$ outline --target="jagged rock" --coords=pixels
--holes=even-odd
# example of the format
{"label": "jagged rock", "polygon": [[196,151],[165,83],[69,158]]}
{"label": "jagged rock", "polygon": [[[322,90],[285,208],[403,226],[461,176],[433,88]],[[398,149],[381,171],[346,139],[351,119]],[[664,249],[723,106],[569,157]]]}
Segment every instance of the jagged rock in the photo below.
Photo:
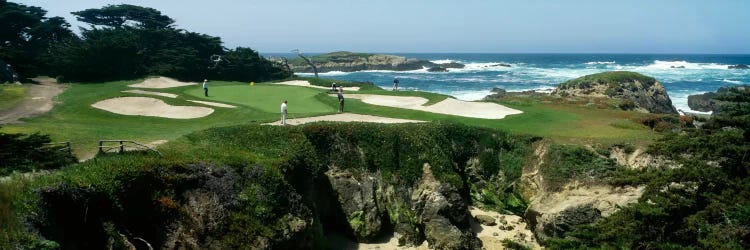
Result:
{"label": "jagged rock", "polygon": [[499,64],[495,64],[488,66],[491,67],[511,67],[511,65],[510,64],[502,63],[497,63]]}
{"label": "jagged rock", "polygon": [[553,95],[566,96],[599,97],[608,97],[632,102],[636,106],[636,110],[653,113],[678,114],[662,84],[654,78],[645,76],[635,72],[619,71],[612,71],[584,76],[579,78],[562,83],[552,92]]}
{"label": "jagged rock", "polygon": [[670,66],[670,68],[681,69],[685,69],[685,66]]}
{"label": "jagged rock", "polygon": [[464,68],[465,66],[464,64],[453,62],[449,62],[451,63],[447,63],[437,64],[438,66],[446,68]]}
{"label": "jagged rock", "polygon": [[738,64],[736,65],[732,65],[728,66],[728,69],[750,69],[750,66],[742,64]]}
{"label": "jagged rock", "polygon": [[695,95],[688,95],[688,105],[690,109],[698,111],[707,112],[717,110],[720,104],[719,101],[714,99],[718,94],[711,92]]}
{"label": "jagged rock", "polygon": [[325,173],[335,191],[342,210],[347,217],[347,221],[357,239],[362,242],[366,242],[371,240],[381,232],[383,224],[381,220],[385,212],[378,207],[378,198],[376,195],[379,185],[375,178],[368,173],[364,173],[360,179],[355,178],[348,170],[343,170],[333,167]]}
{"label": "jagged rock", "polygon": [[467,203],[463,199],[456,188],[449,184],[438,182],[433,175],[429,164],[424,164],[423,169],[423,174],[417,188],[412,195],[413,206],[412,210],[421,215],[421,220],[424,225],[425,236],[431,248],[436,249],[482,249],[482,242],[472,234],[470,228],[470,216]]}
{"label": "jagged rock", "polygon": [[732,102],[720,100],[722,96],[727,96],[731,98],[732,96],[740,94],[745,94],[750,92],[750,85],[745,85],[741,86],[733,86],[723,87],[719,88],[716,92],[710,92],[702,94],[696,95],[692,95],[688,96],[688,105],[691,109],[699,111],[707,112],[711,111],[715,114],[721,113],[724,106],[727,105],[732,105]]}
{"label": "jagged rock", "polygon": [[493,217],[486,215],[478,215],[474,217],[483,225],[489,226],[493,226],[497,225],[496,221]]}
{"label": "jagged rock", "polygon": [[[315,64],[319,72],[341,71],[346,72],[351,72],[365,70],[385,70],[404,71],[435,67],[452,68],[464,68],[463,64],[458,63],[436,64],[426,60],[410,59],[400,56],[377,54],[358,53],[346,52],[334,52],[326,54],[317,55],[310,58]],[[313,72],[312,67],[301,59],[292,59],[288,61],[291,70],[295,72]]]}
{"label": "jagged rock", "polygon": [[617,188],[605,186],[596,186],[592,187],[567,188],[560,192],[552,193],[543,193],[534,197],[530,204],[525,216],[536,237],[540,242],[544,242],[554,236],[561,236],[565,233],[571,231],[577,225],[586,224],[591,223],[602,217],[606,217],[617,211],[620,207],[636,202],[646,188],[644,187],[635,187]]}
{"label": "jagged rock", "polygon": [[448,71],[445,67],[437,66],[436,67],[432,67],[427,70],[429,72],[448,72]]}
{"label": "jagged rock", "polygon": [[483,98],[485,100],[502,99],[506,97],[519,97],[542,96],[548,96],[548,94],[546,93],[538,92],[534,90],[529,90],[518,92],[510,92],[505,90],[505,89],[495,87],[490,91],[493,93]]}

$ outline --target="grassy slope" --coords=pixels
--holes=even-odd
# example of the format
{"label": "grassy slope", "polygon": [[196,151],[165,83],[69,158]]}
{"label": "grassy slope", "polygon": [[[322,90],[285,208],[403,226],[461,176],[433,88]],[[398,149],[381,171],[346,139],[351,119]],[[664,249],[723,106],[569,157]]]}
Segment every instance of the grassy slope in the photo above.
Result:
{"label": "grassy slope", "polygon": [[[291,117],[303,117],[334,113],[338,105],[335,97],[328,96],[325,90],[288,86],[276,86],[261,83],[251,87],[246,83],[228,82],[214,82],[210,89],[211,97],[203,98],[201,87],[189,86],[151,91],[168,92],[180,95],[177,99],[146,95],[150,97],[161,99],[172,105],[200,105],[185,100],[194,99],[230,103],[240,106],[236,109],[216,108],[214,113],[204,118],[183,120],[149,117],[123,116],[89,107],[95,102],[113,97],[138,95],[120,92],[136,81],[121,81],[102,84],[74,84],[58,97],[59,104],[50,112],[39,117],[27,120],[25,124],[15,125],[6,125],[1,129],[5,132],[20,132],[29,133],[38,131],[52,136],[55,141],[72,141],[78,156],[89,156],[96,152],[96,142],[101,139],[125,139],[147,142],[163,139],[172,140],[191,132],[212,127],[259,122],[270,122],[278,119],[278,107],[282,99],[290,99]],[[631,121],[643,114],[587,107],[577,104],[555,104],[539,102],[526,102],[511,101],[502,104],[524,111],[522,115],[513,115],[501,120],[491,120],[461,117],[372,105],[350,98],[346,102],[346,112],[400,118],[433,121],[439,120],[452,121],[485,128],[502,129],[517,133],[548,137],[562,143],[586,144],[624,142],[642,144],[657,136],[652,131]],[[366,90],[359,93],[371,94],[420,96],[428,99],[430,104],[440,102],[448,96],[433,93],[406,91]]]}
{"label": "grassy slope", "polygon": [[2,84],[0,87],[0,111],[4,111],[9,109],[15,106],[21,102],[26,94],[26,86],[20,86],[15,84],[11,85]]}

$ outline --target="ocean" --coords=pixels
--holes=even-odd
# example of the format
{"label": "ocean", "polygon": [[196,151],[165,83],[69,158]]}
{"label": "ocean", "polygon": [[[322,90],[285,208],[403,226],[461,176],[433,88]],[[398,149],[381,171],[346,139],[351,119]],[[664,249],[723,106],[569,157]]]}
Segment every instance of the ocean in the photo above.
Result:
{"label": "ocean", "polygon": [[[664,85],[674,105],[678,110],[691,111],[687,104],[687,96],[714,91],[723,86],[750,84],[750,70],[728,69],[730,65],[743,64],[750,65],[750,55],[646,54],[460,54],[438,53],[409,53],[396,55],[432,61],[436,63],[457,62],[467,65],[462,69],[449,69],[449,72],[429,72],[425,69],[410,71],[370,71],[348,72],[329,72],[320,74],[321,77],[339,79],[349,81],[367,81],[389,90],[395,77],[399,78],[401,89],[426,91],[450,95],[463,100],[478,100],[489,94],[492,88],[501,88],[511,91],[534,90],[549,92],[559,83],[582,76],[595,73],[618,70],[631,71],[654,77]],[[498,66],[499,63],[510,64],[511,67]],[[298,74],[308,76],[313,74]]]}

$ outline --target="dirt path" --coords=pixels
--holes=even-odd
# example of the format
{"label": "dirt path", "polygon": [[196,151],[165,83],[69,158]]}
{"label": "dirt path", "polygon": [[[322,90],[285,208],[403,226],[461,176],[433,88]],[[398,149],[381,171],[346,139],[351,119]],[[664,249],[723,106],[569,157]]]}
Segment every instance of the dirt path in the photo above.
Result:
{"label": "dirt path", "polygon": [[28,90],[28,95],[22,103],[12,109],[0,112],[0,124],[21,123],[19,120],[23,118],[29,118],[46,112],[52,109],[54,97],[58,95],[64,91],[64,86],[56,83],[55,79],[47,77],[40,77],[32,79],[38,83],[36,84],[31,84]]}

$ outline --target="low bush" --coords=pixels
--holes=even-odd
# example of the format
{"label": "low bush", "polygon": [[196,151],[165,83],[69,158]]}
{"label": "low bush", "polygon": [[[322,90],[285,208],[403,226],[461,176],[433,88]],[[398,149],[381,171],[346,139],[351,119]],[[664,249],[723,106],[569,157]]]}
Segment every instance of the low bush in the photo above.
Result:
{"label": "low bush", "polygon": [[26,134],[9,134],[0,132],[0,145],[2,145],[2,150],[0,150],[0,176],[7,175],[15,171],[26,172],[35,170],[54,169],[68,165],[77,161],[74,157],[65,150],[61,150],[64,146],[51,146],[47,144],[51,142],[50,136],[36,133],[28,135]]}

